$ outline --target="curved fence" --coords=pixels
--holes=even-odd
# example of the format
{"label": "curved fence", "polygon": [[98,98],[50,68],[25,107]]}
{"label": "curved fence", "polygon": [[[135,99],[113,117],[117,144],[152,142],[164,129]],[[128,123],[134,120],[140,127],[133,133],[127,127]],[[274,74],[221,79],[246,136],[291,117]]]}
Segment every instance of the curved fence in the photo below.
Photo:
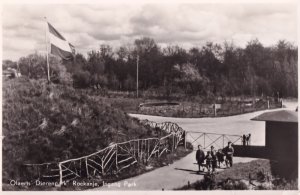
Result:
{"label": "curved fence", "polygon": [[58,187],[71,180],[82,178],[99,178],[104,180],[104,177],[116,175],[133,165],[141,163],[146,164],[153,158],[158,158],[165,154],[174,151],[180,143],[184,144],[185,131],[175,123],[168,122],[162,123],[157,123],[145,120],[140,123],[159,129],[168,133],[166,136],[159,138],[153,138],[137,139],[111,145],[103,149],[91,154],[77,158],[67,160],[56,163],[30,164],[24,164],[24,178],[31,180],[35,179],[54,182]]}

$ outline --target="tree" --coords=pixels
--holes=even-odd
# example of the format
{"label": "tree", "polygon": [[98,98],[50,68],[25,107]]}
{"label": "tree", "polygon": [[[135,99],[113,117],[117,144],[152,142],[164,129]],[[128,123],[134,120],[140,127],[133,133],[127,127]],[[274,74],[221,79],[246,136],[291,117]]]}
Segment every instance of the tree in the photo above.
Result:
{"label": "tree", "polygon": [[3,60],[2,65],[2,69],[5,70],[9,68],[18,69],[17,62],[16,62],[9,60]]}
{"label": "tree", "polygon": [[129,75],[127,75],[127,77],[124,83],[124,89],[131,91],[135,89],[135,82],[133,78]]}
{"label": "tree", "polygon": [[[270,96],[275,93],[279,92],[282,97],[287,96],[292,96],[297,97],[298,91],[298,69],[297,63],[298,61],[298,48],[289,42],[280,39],[274,46],[266,47],[257,39],[250,40],[244,48],[237,47],[233,42],[225,42],[222,45],[211,42],[207,42],[201,47],[194,47],[188,50],[176,45],[172,45],[162,48],[151,37],[142,37],[131,43],[123,45],[114,51],[111,45],[103,44],[96,50],[89,51],[87,57],[79,53],[75,55],[74,60],[61,62],[66,66],[67,73],[59,60],[55,60],[51,56],[50,71],[52,79],[69,77],[67,72],[73,75],[76,85],[83,87],[93,86],[97,88],[107,88],[113,90],[136,90],[137,63],[137,56],[139,56],[139,87],[142,91],[151,89],[157,93],[162,93],[171,95],[173,91],[184,92],[195,95],[197,94],[215,96],[229,96],[249,95],[256,96],[261,94]],[[46,58],[36,53],[19,59],[18,63],[22,74],[34,79],[46,78],[47,74]],[[16,67],[16,63],[9,61],[3,61],[3,68],[12,67]]]}
{"label": "tree", "polygon": [[104,74],[105,67],[104,64],[104,60],[103,60],[100,52],[98,51],[94,51],[94,50],[88,53],[88,55],[87,66],[88,64],[87,70],[92,74]]}
{"label": "tree", "polygon": [[179,77],[175,79],[175,80],[179,86],[186,89],[187,90],[185,90],[187,94],[192,94],[194,95],[200,93],[204,94],[205,92],[205,87],[206,87],[208,83],[208,79],[204,76],[199,73],[195,65],[188,63],[180,65],[178,64],[177,63],[174,67],[174,68],[178,73]]}
{"label": "tree", "polygon": [[27,77],[35,79],[42,78],[46,78],[47,76],[47,70],[46,59],[45,57],[38,54],[39,53],[33,53],[35,54],[31,54],[25,57],[21,57],[19,60],[19,66],[21,74],[22,75],[29,76]]}
{"label": "tree", "polygon": [[[128,63],[130,63],[134,66],[136,66],[136,62],[137,54],[139,57],[139,75],[140,75],[139,79],[142,78],[142,79],[140,87],[144,89],[146,89],[150,87],[155,87],[159,86],[162,80],[160,74],[161,70],[160,68],[162,55],[160,49],[153,39],[146,37],[140,39],[136,39],[134,43],[135,47],[134,54],[135,52],[135,59],[132,60]],[[136,76],[136,72],[135,74],[132,76]]]}
{"label": "tree", "polygon": [[83,70],[87,70],[87,60],[82,54],[78,53],[74,56],[74,59],[72,60],[63,60],[63,62],[62,62],[65,66],[68,72],[73,73]]}
{"label": "tree", "polygon": [[73,81],[74,87],[81,88],[86,88],[90,86],[90,81],[91,83],[90,78],[91,76],[89,72],[87,71],[79,71],[75,73],[74,73],[72,77],[73,77]]}

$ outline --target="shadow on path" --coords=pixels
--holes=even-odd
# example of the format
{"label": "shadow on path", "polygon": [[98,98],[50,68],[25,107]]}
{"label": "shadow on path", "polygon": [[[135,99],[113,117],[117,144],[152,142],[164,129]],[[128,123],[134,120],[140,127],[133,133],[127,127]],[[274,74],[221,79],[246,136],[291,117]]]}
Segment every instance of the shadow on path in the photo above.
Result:
{"label": "shadow on path", "polygon": [[[227,169],[227,167],[217,167],[217,169]],[[194,163],[192,164],[198,165],[198,163]],[[202,165],[206,167],[206,165],[204,164]]]}
{"label": "shadow on path", "polygon": [[205,173],[207,172],[201,172],[189,169],[175,168],[173,169],[178,170],[189,172],[191,173],[189,174],[203,175],[207,174]]}

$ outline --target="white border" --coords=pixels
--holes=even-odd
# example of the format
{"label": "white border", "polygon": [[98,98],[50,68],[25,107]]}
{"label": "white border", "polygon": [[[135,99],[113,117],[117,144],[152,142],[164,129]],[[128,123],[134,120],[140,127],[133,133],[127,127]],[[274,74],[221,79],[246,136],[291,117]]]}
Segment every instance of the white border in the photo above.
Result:
{"label": "white border", "polygon": [[[1,13],[0,20],[2,25],[2,14],[3,4],[94,4],[133,3],[143,4],[144,3],[170,3],[174,4],[179,3],[207,3],[230,4],[238,4],[242,3],[253,4],[264,4],[268,3],[273,4],[282,3],[287,4],[291,4],[298,7],[298,16],[297,18],[299,22],[299,1],[295,0],[108,0],[44,0],[1,0],[1,8],[0,6]],[[1,183],[0,185],[2,194],[42,194],[87,194],[105,194],[109,195],[126,194],[167,194],[173,195],[182,194],[196,194],[194,195],[209,194],[216,195],[223,194],[234,195],[238,194],[249,195],[255,194],[262,195],[296,195],[300,194],[300,191],[235,191],[163,191],[130,191],[126,192],[118,191],[103,191],[99,192],[95,191],[73,191],[69,192],[63,191],[64,192],[50,191],[28,191],[18,192],[16,191],[12,192],[2,191],[2,138],[1,140],[1,145],[0,156],[1,160],[0,169],[1,173],[0,178]],[[2,26],[1,24],[0,36],[0,44],[2,45]],[[0,123],[2,124],[2,105],[0,111]],[[298,44],[299,46],[299,36],[300,28],[298,24]],[[2,47],[0,48],[1,64],[2,62]],[[298,47],[298,66],[300,53]],[[0,99],[2,103],[2,91],[1,89],[0,95],[1,95]],[[298,78],[298,94],[299,92],[299,75]],[[298,189],[300,188],[299,181],[299,175],[298,178]],[[2,78],[1,77],[0,85],[2,89]],[[299,161],[300,163],[300,155],[298,155]],[[2,76],[2,67],[0,72]],[[300,137],[298,132],[298,141]],[[298,75],[300,72],[298,67]],[[1,133],[2,131],[2,126],[1,127]],[[300,152],[300,146],[299,149]]]}

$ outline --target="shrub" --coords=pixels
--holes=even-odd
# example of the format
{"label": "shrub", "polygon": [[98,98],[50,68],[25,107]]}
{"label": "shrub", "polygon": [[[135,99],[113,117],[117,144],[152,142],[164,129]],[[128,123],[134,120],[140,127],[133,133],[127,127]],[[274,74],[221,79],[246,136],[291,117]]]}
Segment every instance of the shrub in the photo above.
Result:
{"label": "shrub", "polygon": [[198,190],[212,190],[217,188],[215,176],[216,175],[208,173],[204,175],[204,179],[195,183],[195,189]]}
{"label": "shrub", "polygon": [[76,90],[67,86],[52,84],[47,84],[47,80],[32,80],[24,78],[19,78],[6,81],[3,84],[3,179],[18,179],[20,172],[19,167],[25,163],[38,163],[58,161],[78,157],[89,154],[107,146],[110,142],[118,142],[138,138],[147,137],[151,128],[140,125],[138,120],[130,117],[125,113],[110,106],[100,99],[97,101],[87,95],[84,91]]}
{"label": "shrub", "polygon": [[273,180],[273,183],[272,181],[274,188],[272,189],[277,190],[298,190],[298,181],[297,179],[293,180],[289,180],[278,178],[280,179],[276,178],[278,179]]}
{"label": "shrub", "polygon": [[73,81],[74,87],[81,88],[86,88],[90,86],[90,76],[91,76],[89,72],[87,71],[81,71],[74,73],[73,77]]}

